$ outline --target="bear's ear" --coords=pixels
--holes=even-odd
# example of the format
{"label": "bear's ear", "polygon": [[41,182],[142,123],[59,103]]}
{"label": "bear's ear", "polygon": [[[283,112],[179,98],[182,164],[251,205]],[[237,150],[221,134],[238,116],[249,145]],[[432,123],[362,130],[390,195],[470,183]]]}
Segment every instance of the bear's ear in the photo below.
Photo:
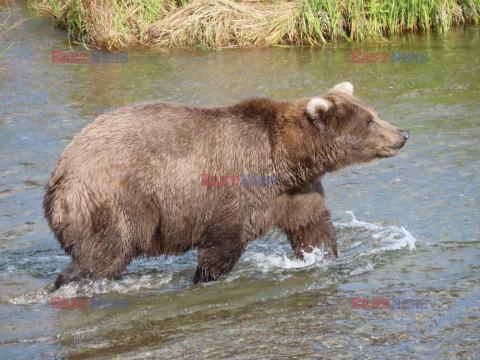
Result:
{"label": "bear's ear", "polygon": [[320,117],[320,112],[324,113],[328,111],[333,105],[330,101],[322,98],[312,98],[308,103],[306,108],[306,112],[310,119],[316,119]]}
{"label": "bear's ear", "polygon": [[354,91],[354,89],[353,85],[349,82],[343,82],[334,86],[333,90],[346,93],[352,95]]}

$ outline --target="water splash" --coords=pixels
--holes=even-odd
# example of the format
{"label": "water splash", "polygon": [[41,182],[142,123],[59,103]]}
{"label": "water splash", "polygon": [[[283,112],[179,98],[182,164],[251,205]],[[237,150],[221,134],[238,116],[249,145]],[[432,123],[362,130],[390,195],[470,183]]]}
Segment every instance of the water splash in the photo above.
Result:
{"label": "water splash", "polygon": [[25,305],[50,302],[52,297],[70,298],[77,297],[90,297],[101,294],[112,294],[110,293],[127,294],[139,291],[144,291],[150,289],[158,289],[163,286],[168,285],[172,280],[172,274],[154,275],[143,275],[138,277],[128,276],[118,280],[105,279],[94,281],[73,282],[61,287],[58,291],[51,292],[51,285],[41,290],[33,290],[21,295],[11,297],[7,302],[14,304]]}
{"label": "water splash", "polygon": [[[348,214],[353,218],[349,222],[343,223],[334,223],[335,227],[342,229],[349,228],[365,230],[370,237],[377,241],[375,243],[371,243],[370,249],[359,253],[358,256],[363,256],[383,252],[389,250],[398,250],[406,247],[410,250],[415,249],[416,238],[403,226],[399,227],[395,226],[382,226],[358,220],[351,211],[344,212]],[[357,246],[364,242],[357,241],[354,245]]]}
{"label": "water splash", "polygon": [[292,258],[291,260],[291,255],[284,254],[280,255],[273,254],[269,255],[265,255],[264,253],[260,253],[254,252],[246,255],[245,261],[252,264],[264,272],[267,272],[273,268],[292,269],[304,268],[309,267],[320,261],[324,261],[325,252],[315,247],[312,252],[309,253],[303,252],[304,260]]}
{"label": "water splash", "polygon": [[[375,265],[371,255],[404,248],[411,250],[415,249],[416,238],[403,226],[383,226],[358,220],[351,211],[345,211],[353,218],[347,222],[334,222],[339,238],[340,261],[353,266],[350,275],[356,275],[374,270]],[[252,250],[245,253],[244,260],[250,266],[265,273],[278,269],[296,269],[312,267],[323,267],[333,262],[325,261],[324,252],[320,249],[315,249],[310,253],[304,253],[304,260],[295,259],[288,243],[284,241],[273,243],[269,241],[269,246],[257,246]],[[351,229],[356,234],[354,238],[343,230]]]}
{"label": "water splash", "polygon": [[[394,251],[405,248],[411,250],[415,249],[416,238],[403,226],[383,226],[359,220],[355,216],[352,211],[346,211],[351,217],[350,221],[333,223],[337,231],[339,243],[339,261],[325,261],[325,252],[321,249],[315,248],[311,253],[304,253],[304,260],[296,259],[284,234],[275,231],[251,244],[232,274],[228,275],[224,280],[233,279],[259,271],[266,275],[283,270],[314,268],[314,271],[327,268],[331,265],[345,269],[346,276],[354,276],[369,272],[374,271],[378,255],[390,251]],[[140,259],[133,267],[135,273],[124,273],[122,278],[113,280],[107,279],[95,281],[73,282],[54,292],[51,288],[51,284],[40,290],[34,290],[0,299],[8,303],[25,305],[36,304],[43,304],[50,301],[52,296],[67,298],[83,296],[89,297],[101,294],[130,294],[153,289],[158,290],[164,288],[169,291],[168,287],[179,281],[190,281],[190,276],[196,265],[196,258],[191,253],[180,257],[157,260]],[[8,263],[7,271],[15,271],[17,267],[34,266],[40,263],[48,263],[56,274],[59,270],[58,265],[62,262],[68,262],[68,257],[62,256],[23,258],[17,263]],[[161,273],[138,275],[156,269],[162,268]],[[284,274],[287,278],[291,274]]]}

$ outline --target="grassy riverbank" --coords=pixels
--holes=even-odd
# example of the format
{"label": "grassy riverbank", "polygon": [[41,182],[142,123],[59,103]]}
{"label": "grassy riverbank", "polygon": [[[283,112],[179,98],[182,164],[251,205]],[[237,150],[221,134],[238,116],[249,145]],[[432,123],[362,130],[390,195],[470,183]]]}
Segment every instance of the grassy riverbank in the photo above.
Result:
{"label": "grassy riverbank", "polygon": [[338,41],[377,41],[392,35],[409,33],[444,32],[455,26],[469,23],[478,24],[480,17],[480,0],[331,0],[265,1],[201,0],[30,0],[31,5],[43,13],[52,17],[57,25],[67,30],[73,39],[87,43],[97,48],[113,50],[135,45],[146,47],[186,47],[309,46]]}

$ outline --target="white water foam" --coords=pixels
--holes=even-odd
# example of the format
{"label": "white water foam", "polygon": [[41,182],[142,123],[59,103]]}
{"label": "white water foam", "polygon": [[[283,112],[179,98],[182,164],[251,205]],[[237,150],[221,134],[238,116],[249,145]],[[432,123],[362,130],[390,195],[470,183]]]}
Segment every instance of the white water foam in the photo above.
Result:
{"label": "white water foam", "polygon": [[[354,258],[356,263],[369,255],[380,253],[390,250],[395,250],[406,248],[410,250],[415,249],[416,238],[403,226],[382,226],[358,220],[351,211],[345,211],[353,218],[347,222],[337,222],[333,225],[338,229],[346,229],[361,230],[362,238],[357,240],[351,244],[345,244],[347,252],[351,253],[345,261],[349,262],[350,258]],[[262,252],[247,252],[244,257],[244,260],[264,273],[277,269],[293,269],[306,268],[312,266],[323,266],[329,263],[324,258],[324,252],[320,249],[315,248],[311,253],[304,253],[304,260],[295,259],[289,246],[275,244],[276,248],[273,254],[266,255]],[[373,271],[375,265],[368,259],[362,260],[368,260],[358,267],[352,270],[351,275],[357,275],[366,272]],[[359,250],[368,246],[368,250]]]}
{"label": "white water foam", "polygon": [[8,302],[14,304],[25,305],[50,302],[52,297],[70,298],[79,296],[84,297],[91,297],[99,294],[115,292],[122,294],[130,293],[141,290],[152,289],[158,289],[161,285],[165,285],[170,283],[172,279],[172,273],[160,276],[145,275],[138,277],[128,277],[118,280],[105,279],[94,281],[90,281],[79,283],[73,282],[61,287],[58,291],[52,292],[46,289],[30,291],[24,294],[10,298]]}
{"label": "white water foam", "polygon": [[354,276],[373,271],[374,269],[374,264],[372,263],[367,263],[366,265],[362,267],[358,267],[354,269],[354,270],[350,272],[350,275]]}
{"label": "white water foam", "polygon": [[253,263],[258,267],[265,273],[274,268],[291,269],[305,268],[310,266],[320,261],[324,261],[324,257],[325,253],[321,250],[315,247],[312,252],[308,253],[303,252],[304,259],[292,259],[288,258],[286,254],[278,255],[274,254],[270,255],[266,255],[262,253],[256,253],[256,252],[248,254],[244,257],[246,262]]}
{"label": "white water foam", "polygon": [[[381,226],[366,222],[360,221],[357,219],[351,211],[344,212],[348,214],[353,218],[349,222],[343,223],[333,223],[338,228],[358,228],[366,230],[373,239],[380,241],[381,246],[359,253],[358,256],[362,256],[379,253],[388,250],[396,250],[407,247],[411,250],[415,249],[416,238],[403,226],[399,227],[395,226]],[[358,241],[354,245],[356,246],[360,244]]]}

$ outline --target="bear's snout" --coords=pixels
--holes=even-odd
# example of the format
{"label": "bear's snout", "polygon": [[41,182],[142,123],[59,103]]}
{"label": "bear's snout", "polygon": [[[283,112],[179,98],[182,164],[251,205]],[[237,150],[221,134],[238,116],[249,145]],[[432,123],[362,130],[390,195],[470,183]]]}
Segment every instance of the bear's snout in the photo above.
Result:
{"label": "bear's snout", "polygon": [[381,158],[395,156],[398,152],[405,144],[408,139],[409,139],[410,135],[409,131],[397,128],[387,123],[382,120],[377,120],[379,125],[380,140],[382,139],[379,144],[379,148],[377,156]]}
{"label": "bear's snout", "polygon": [[400,148],[402,148],[405,144],[409,138],[410,136],[410,132],[406,130],[400,129],[399,130],[401,137],[401,141]]}

